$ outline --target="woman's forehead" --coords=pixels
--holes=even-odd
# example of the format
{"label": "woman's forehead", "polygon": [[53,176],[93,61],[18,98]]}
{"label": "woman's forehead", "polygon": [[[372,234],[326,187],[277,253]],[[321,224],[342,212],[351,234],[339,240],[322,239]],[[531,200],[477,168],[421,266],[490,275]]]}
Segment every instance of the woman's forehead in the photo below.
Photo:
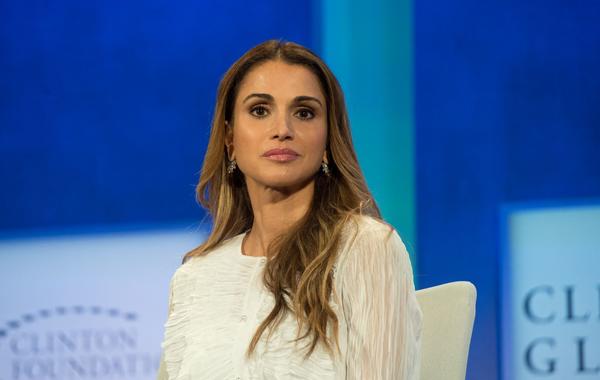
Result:
{"label": "woman's forehead", "polygon": [[238,100],[246,98],[249,94],[256,93],[261,93],[268,94],[276,98],[284,98],[288,97],[293,98],[299,96],[309,96],[317,98],[324,102],[324,97],[318,77],[311,70],[304,66],[297,64],[289,64],[279,60],[277,61],[268,61],[252,68],[246,75],[240,84],[238,95]]}

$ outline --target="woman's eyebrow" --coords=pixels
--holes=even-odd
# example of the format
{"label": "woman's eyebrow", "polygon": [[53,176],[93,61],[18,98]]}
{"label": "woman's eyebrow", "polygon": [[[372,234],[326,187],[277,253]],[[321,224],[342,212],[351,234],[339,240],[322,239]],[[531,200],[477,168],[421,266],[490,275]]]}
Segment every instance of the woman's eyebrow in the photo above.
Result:
{"label": "woman's eyebrow", "polygon": [[295,103],[299,103],[303,101],[314,101],[318,103],[322,108],[323,106],[320,100],[314,97],[310,96],[297,96],[299,97],[295,97],[294,100]]}
{"label": "woman's eyebrow", "polygon": [[[274,97],[272,95],[265,93],[253,93],[247,96],[246,96],[242,102],[243,103],[244,103],[253,98],[259,98],[267,101],[272,102],[274,101]],[[312,96],[302,95],[303,96],[298,96],[293,99],[294,104],[295,103],[299,103],[303,101],[313,101],[317,103],[322,107],[323,107],[322,102],[317,98]]]}
{"label": "woman's eyebrow", "polygon": [[275,100],[274,99],[272,95],[264,93],[253,93],[245,97],[242,103],[244,103],[250,99],[254,97],[257,97],[271,102]]}

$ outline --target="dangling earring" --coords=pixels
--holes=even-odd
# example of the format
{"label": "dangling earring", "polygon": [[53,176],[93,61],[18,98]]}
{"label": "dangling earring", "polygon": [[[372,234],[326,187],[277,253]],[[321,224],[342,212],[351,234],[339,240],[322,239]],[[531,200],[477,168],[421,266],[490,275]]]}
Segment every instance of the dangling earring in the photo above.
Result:
{"label": "dangling earring", "polygon": [[321,169],[323,173],[327,176],[330,176],[330,172],[331,173],[328,165],[326,161],[325,163],[324,160],[321,165]]}
{"label": "dangling earring", "polygon": [[228,175],[232,175],[237,167],[237,163],[235,159],[228,161],[227,169],[227,173]]}

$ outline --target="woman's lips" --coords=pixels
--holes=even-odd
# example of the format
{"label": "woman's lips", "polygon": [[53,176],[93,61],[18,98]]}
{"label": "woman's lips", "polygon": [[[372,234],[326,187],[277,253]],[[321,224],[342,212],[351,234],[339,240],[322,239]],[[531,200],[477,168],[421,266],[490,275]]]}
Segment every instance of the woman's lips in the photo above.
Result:
{"label": "woman's lips", "polygon": [[293,150],[285,148],[283,149],[274,149],[270,150],[263,154],[263,157],[274,161],[283,162],[292,161],[299,157],[299,154]]}

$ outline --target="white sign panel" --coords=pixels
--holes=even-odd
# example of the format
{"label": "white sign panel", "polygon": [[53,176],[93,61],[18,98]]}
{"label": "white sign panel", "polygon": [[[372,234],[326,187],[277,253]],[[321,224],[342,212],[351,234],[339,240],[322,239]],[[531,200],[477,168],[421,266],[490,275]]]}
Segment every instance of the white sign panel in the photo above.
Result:
{"label": "white sign panel", "polygon": [[168,305],[168,284],[184,253],[201,243],[204,233],[192,228],[167,228],[135,231],[0,239],[0,380],[137,379],[155,379],[158,366]]}
{"label": "white sign panel", "polygon": [[549,379],[563,380],[574,379],[600,379],[600,205],[580,205],[571,207],[525,208],[515,208],[507,210],[505,219],[506,237],[502,269],[502,379],[509,380]]}

